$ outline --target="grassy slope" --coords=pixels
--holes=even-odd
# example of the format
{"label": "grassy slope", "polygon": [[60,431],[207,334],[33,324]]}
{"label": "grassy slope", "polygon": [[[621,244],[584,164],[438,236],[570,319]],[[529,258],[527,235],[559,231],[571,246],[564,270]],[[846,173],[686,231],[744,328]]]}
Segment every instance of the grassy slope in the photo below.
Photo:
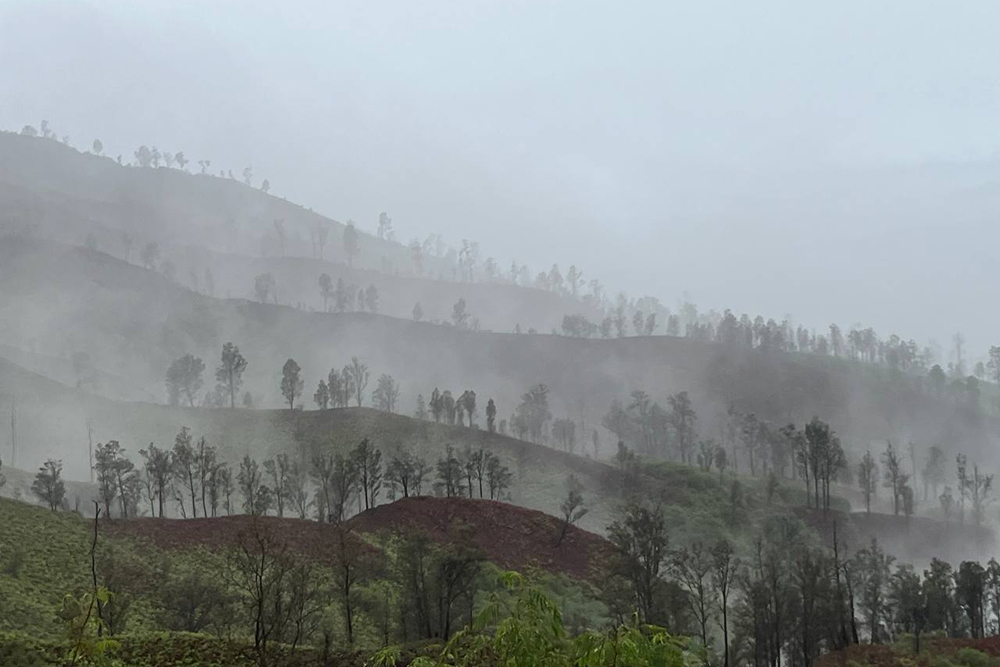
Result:
{"label": "grassy slope", "polygon": [[[345,453],[366,436],[383,451],[387,460],[399,448],[415,453],[433,464],[450,443],[459,453],[466,446],[495,451],[516,475],[511,499],[520,505],[556,514],[565,491],[561,481],[572,471],[585,483],[592,508],[585,525],[600,531],[611,521],[614,501],[607,488],[612,468],[600,463],[485,431],[431,423],[367,408],[355,408],[321,411],[194,409],[151,404],[114,402],[60,385],[0,360],[0,406],[10,405],[10,397],[17,393],[21,468],[50,457],[62,457],[69,478],[87,479],[88,445],[85,420],[93,421],[95,443],[117,438],[135,458],[139,449],[151,442],[169,448],[181,426],[189,426],[197,438],[203,436],[233,463],[248,454],[260,460],[284,452],[307,462],[316,451],[333,449]],[[22,497],[30,498],[30,476],[10,471],[8,484],[0,493],[11,497],[18,488]],[[68,500],[73,507],[78,497],[85,507],[92,493],[83,487],[70,486]],[[1,450],[3,458],[9,462],[9,444]]]}
{"label": "grassy slope", "polygon": [[[388,545],[386,533],[424,530],[437,540],[450,524],[468,526],[487,560],[501,567],[538,568],[553,586],[587,589],[584,579],[600,580],[608,548],[600,537],[572,527],[562,546],[552,544],[558,531],[558,519],[506,504],[487,501],[421,498],[384,506],[354,518],[351,523],[357,535],[372,541],[371,558],[378,559]],[[65,594],[82,592],[90,586],[89,556],[92,524],[73,512],[58,513],[12,500],[0,498],[0,603],[5,612],[0,615],[0,631],[28,632],[41,637],[59,637],[62,626],[55,614]],[[212,572],[223,566],[223,554],[250,525],[250,517],[236,516],[213,519],[185,520],[135,519],[100,525],[100,549],[114,549],[118,566],[130,583],[131,613],[126,630],[133,633],[162,629],[159,595],[165,573],[193,568]],[[328,524],[270,517],[265,522],[279,539],[287,540],[293,553],[309,558],[324,568],[333,565],[334,528]],[[515,554],[505,540],[515,536],[519,547]]]}

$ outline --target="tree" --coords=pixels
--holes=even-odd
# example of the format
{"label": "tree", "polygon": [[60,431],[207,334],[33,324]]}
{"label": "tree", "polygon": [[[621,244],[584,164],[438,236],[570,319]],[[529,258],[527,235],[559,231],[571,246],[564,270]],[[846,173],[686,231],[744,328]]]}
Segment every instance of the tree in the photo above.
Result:
{"label": "tree", "polygon": [[237,478],[239,490],[243,499],[243,512],[255,517],[265,515],[270,505],[270,490],[262,483],[263,479],[259,464],[248,456],[245,456],[241,462]]}
{"label": "tree", "polygon": [[356,229],[353,221],[349,220],[346,225],[343,234],[343,247],[348,259],[349,267],[353,267],[354,258],[360,253],[359,234]]}
{"label": "tree", "polygon": [[739,560],[735,555],[733,545],[726,540],[720,540],[712,550],[712,584],[718,596],[718,608],[722,618],[721,626],[723,631],[724,663],[723,667],[729,667],[730,663],[729,652],[729,625],[728,621],[729,603],[732,588],[739,571]]}
{"label": "tree", "polygon": [[179,396],[183,395],[187,400],[190,407],[194,407],[195,397],[201,388],[203,383],[204,361],[190,354],[186,354],[172,362],[166,373],[166,381],[170,405],[177,405]]}
{"label": "tree", "polygon": [[365,308],[371,313],[379,313],[379,292],[377,288],[374,284],[370,284],[364,291],[363,293]]}
{"label": "tree", "polygon": [[990,346],[988,354],[988,359],[986,367],[991,373],[991,380],[995,383],[1000,384],[1000,346]]}
{"label": "tree", "polygon": [[567,479],[566,484],[566,496],[561,505],[561,509],[563,516],[563,520],[559,536],[556,543],[557,547],[563,541],[570,526],[575,524],[584,516],[589,512],[588,508],[584,507],[584,500],[582,494],[583,486],[575,475],[571,474]]}
{"label": "tree", "polygon": [[324,312],[328,312],[328,302],[333,294],[333,283],[331,278],[328,274],[324,273],[319,277],[319,285],[321,297],[323,298],[323,306]]}
{"label": "tree", "polygon": [[306,487],[307,479],[307,473],[297,461],[288,466],[286,462],[287,469],[285,477],[285,482],[281,493],[302,520],[307,518],[309,508],[314,503],[309,498]]}
{"label": "tree", "polygon": [[343,608],[343,614],[345,634],[349,645],[353,645],[354,639],[354,622],[355,598],[354,587],[358,580],[365,551],[361,547],[360,540],[352,535],[350,526],[338,521],[335,525],[337,534],[334,543],[334,550],[337,562],[339,598]]}
{"label": "tree", "polygon": [[380,450],[372,445],[368,438],[363,438],[351,454],[351,464],[356,473],[366,510],[376,506],[383,479],[382,454]]}
{"label": "tree", "polygon": [[319,409],[324,410],[328,409],[331,397],[328,387],[325,381],[321,379],[313,398]]}
{"label": "tree", "polygon": [[874,538],[869,546],[858,551],[855,556],[853,569],[857,574],[860,592],[859,606],[868,626],[871,643],[879,643],[879,629],[886,611],[886,593],[893,557],[885,554]]}
{"label": "tree", "polygon": [[436,386],[432,393],[429,405],[431,412],[435,422],[439,424],[443,411],[443,403],[441,394]]}
{"label": "tree", "polygon": [[624,510],[622,517],[608,527],[609,538],[616,550],[614,569],[617,575],[625,579],[631,588],[639,621],[645,623],[656,623],[660,614],[660,596],[663,583],[660,573],[668,554],[667,549],[668,541],[664,516],[660,508],[652,509],[630,502]]}
{"label": "tree", "polygon": [[683,391],[667,398],[671,407],[670,422],[675,431],[682,462],[690,463],[696,437],[694,425],[697,417],[687,392]]}
{"label": "tree", "polygon": [[495,433],[495,424],[497,409],[493,399],[491,397],[488,401],[486,409],[488,431],[491,433]]}
{"label": "tree", "polygon": [[694,617],[698,624],[703,647],[708,650],[708,626],[713,617],[710,587],[714,564],[712,554],[700,541],[695,541],[690,548],[679,549],[671,558],[671,570],[685,591],[688,604]]}
{"label": "tree", "polygon": [[221,363],[216,372],[216,380],[221,383],[230,396],[230,407],[235,408],[235,396],[242,384],[242,376],[249,362],[241,354],[238,346],[231,342],[227,342],[222,348]]}
{"label": "tree", "polygon": [[476,411],[476,395],[474,391],[466,390],[460,396],[456,403],[456,408],[459,413],[459,425],[465,425],[460,415],[467,414],[469,418],[469,427],[471,428],[473,424],[473,417]]}
{"label": "tree", "polygon": [[176,436],[172,456],[174,468],[173,475],[180,483],[185,485],[190,495],[192,514],[193,519],[198,517],[196,499],[198,495],[196,491],[196,483],[200,478],[198,471],[198,456],[193,444],[193,438],[188,428],[184,426]]}
{"label": "tree", "polygon": [[134,156],[139,167],[146,168],[151,167],[153,159],[151,151],[148,146],[142,145],[134,152]]}
{"label": "tree", "polygon": [[363,393],[369,381],[369,373],[367,365],[360,362],[357,356],[352,356],[351,363],[346,369],[349,373],[352,380],[358,408],[362,405]]}
{"label": "tree", "polygon": [[523,422],[529,435],[533,442],[540,442],[546,425],[552,416],[548,404],[548,387],[543,384],[533,386],[527,393],[522,395],[522,401],[516,410],[515,416]]}
{"label": "tree", "polygon": [[399,394],[399,388],[391,375],[383,374],[378,379],[377,386],[373,393],[372,398],[374,405],[377,409],[389,412],[395,412],[397,402]]}
{"label": "tree", "polygon": [[101,155],[104,149],[103,144],[98,138],[93,141],[92,148],[94,155]]}
{"label": "tree", "polygon": [[292,471],[292,467],[287,454],[280,454],[274,459],[265,460],[263,465],[265,474],[269,476],[272,484],[273,496],[279,517],[284,517],[284,507],[285,500],[288,499],[288,489],[289,481]]}
{"label": "tree", "polygon": [[434,486],[437,493],[446,497],[461,497],[463,493],[463,471],[461,463],[454,453],[453,447],[449,444],[446,448],[445,456],[439,459],[436,466],[437,472],[437,481]]}
{"label": "tree", "polygon": [[300,376],[301,368],[293,359],[289,358],[285,363],[282,370],[282,378],[280,387],[282,394],[289,405],[289,409],[293,411],[295,401],[302,393],[304,386],[304,382]]}
{"label": "tree", "polygon": [[62,507],[65,497],[65,486],[61,477],[62,469],[62,460],[48,459],[39,470],[34,479],[32,486],[32,491],[40,500],[48,506],[51,511],[56,511]]}
{"label": "tree", "polygon": [[500,459],[496,455],[491,452],[486,452],[484,456],[485,460],[486,476],[487,485],[489,492],[489,496],[491,500],[502,500],[505,491],[509,488],[512,478],[512,474],[508,467],[502,463]]}
{"label": "tree", "polygon": [[409,452],[398,451],[386,467],[385,480],[389,484],[392,495],[407,498],[412,494],[417,494],[416,478],[419,469],[426,464]]}
{"label": "tree", "polygon": [[421,305],[418,301],[414,306],[412,313],[412,317],[415,322],[419,322],[422,321],[424,313]]}
{"label": "tree", "polygon": [[93,468],[96,473],[96,480],[98,487],[98,495],[104,507],[106,518],[111,519],[111,505],[117,496],[118,490],[115,468],[120,448],[118,441],[109,441],[106,445],[98,443],[95,449],[94,462]]}
{"label": "tree", "polygon": [[134,510],[133,515],[137,514],[140,491],[140,484],[139,474],[135,469],[134,463],[126,456],[124,449],[120,448],[116,441],[110,441],[107,446],[114,447],[112,466],[118,496],[120,503],[120,511],[123,518],[128,518],[130,508]]}
{"label": "tree", "polygon": [[202,511],[202,516],[209,517],[209,498],[212,502],[212,516],[215,516],[218,502],[218,480],[217,471],[220,466],[215,448],[208,445],[205,437],[200,437],[195,449],[195,466],[200,492]]}
{"label": "tree", "polygon": [[901,459],[892,441],[890,439],[882,456],[884,485],[891,490],[893,497],[893,503],[894,515],[898,516],[904,496],[904,490],[907,486],[909,476],[902,472],[903,468]]}
{"label": "tree", "polygon": [[377,235],[380,240],[392,240],[394,234],[392,226],[392,220],[385,211],[380,213],[377,229]]}
{"label": "tree", "polygon": [[263,522],[254,520],[248,530],[242,531],[237,535],[237,548],[227,553],[227,566],[224,571],[224,578],[230,589],[236,591],[247,618],[251,619],[254,630],[254,648],[258,655],[259,664],[266,665],[269,640],[279,634],[287,613],[288,597],[288,581],[294,566],[294,560],[289,553],[288,543],[278,538]]}
{"label": "tree", "polygon": [[970,499],[972,506],[973,517],[976,527],[981,526],[985,517],[985,509],[987,505],[991,503],[993,499],[991,499],[993,475],[981,473],[977,464],[973,464],[973,473],[966,478],[966,482],[967,494]]}
{"label": "tree", "polygon": [[254,282],[254,293],[257,300],[261,303],[266,303],[272,298],[276,304],[277,300],[276,280],[271,272],[266,272],[256,276]]}
{"label": "tree", "polygon": [[876,495],[878,479],[878,467],[870,451],[867,451],[857,467],[857,480],[865,500],[866,512],[870,514],[872,498]]}
{"label": "tree", "polygon": [[331,407],[345,407],[349,397],[346,384],[347,379],[346,374],[342,375],[336,368],[330,370],[327,380],[327,388],[330,398]]}
{"label": "tree", "polygon": [[471,316],[467,311],[466,302],[464,298],[460,298],[453,306],[452,321],[455,327],[461,330],[465,330],[468,329]]}
{"label": "tree", "polygon": [[925,501],[928,496],[928,485],[930,485],[933,491],[933,497],[938,497],[938,485],[945,483],[946,473],[946,456],[940,445],[932,445],[928,451],[927,458],[922,473],[924,492],[923,494]]}

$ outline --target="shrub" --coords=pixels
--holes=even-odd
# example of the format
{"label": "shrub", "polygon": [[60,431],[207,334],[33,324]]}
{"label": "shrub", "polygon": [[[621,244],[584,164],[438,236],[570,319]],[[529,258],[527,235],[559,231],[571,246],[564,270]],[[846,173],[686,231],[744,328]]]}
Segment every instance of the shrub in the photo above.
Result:
{"label": "shrub", "polygon": [[955,659],[958,663],[967,667],[988,667],[990,662],[989,657],[986,653],[980,651],[969,647],[965,647],[958,650],[955,655]]}

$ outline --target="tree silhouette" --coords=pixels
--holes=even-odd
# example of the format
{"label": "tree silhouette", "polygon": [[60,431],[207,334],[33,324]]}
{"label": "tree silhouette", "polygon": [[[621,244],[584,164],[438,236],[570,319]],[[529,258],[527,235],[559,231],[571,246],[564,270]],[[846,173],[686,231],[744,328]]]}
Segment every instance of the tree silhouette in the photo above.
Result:
{"label": "tree silhouette", "polygon": [[300,377],[301,368],[293,359],[289,358],[285,363],[282,370],[282,378],[280,386],[281,392],[285,399],[289,404],[289,409],[294,409],[294,405],[295,399],[301,395],[304,386],[304,382]]}
{"label": "tree silhouette", "polygon": [[228,342],[222,347],[221,363],[216,372],[216,380],[220,382],[229,395],[231,408],[235,408],[235,396],[242,384],[242,375],[249,362],[242,356],[238,347],[233,342]]}

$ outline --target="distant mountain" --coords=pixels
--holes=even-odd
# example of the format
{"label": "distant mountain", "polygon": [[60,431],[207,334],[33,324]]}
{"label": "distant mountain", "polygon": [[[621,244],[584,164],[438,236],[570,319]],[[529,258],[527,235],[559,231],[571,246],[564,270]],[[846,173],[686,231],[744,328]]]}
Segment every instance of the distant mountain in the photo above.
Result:
{"label": "distant mountain", "polygon": [[[424,319],[450,320],[457,300],[465,298],[471,319],[488,329],[511,331],[517,326],[545,331],[560,327],[563,315],[582,313],[599,320],[600,313],[567,296],[499,281],[460,282],[455,257],[435,256],[436,249],[418,253],[399,243],[383,240],[359,230],[359,254],[349,258],[345,252],[343,224],[228,178],[187,173],[178,169],[125,167],[108,158],[78,151],[54,141],[0,132],[0,235],[15,234],[93,248],[135,264],[144,264],[143,250],[149,242],[159,245],[154,265],[181,284],[206,293],[243,298],[255,297],[255,277],[270,272],[277,282],[269,299],[322,311],[319,278],[323,273],[353,289],[352,302],[359,289],[377,287],[379,311],[408,319],[419,302]],[[321,261],[313,237],[319,227],[328,230]]]}

